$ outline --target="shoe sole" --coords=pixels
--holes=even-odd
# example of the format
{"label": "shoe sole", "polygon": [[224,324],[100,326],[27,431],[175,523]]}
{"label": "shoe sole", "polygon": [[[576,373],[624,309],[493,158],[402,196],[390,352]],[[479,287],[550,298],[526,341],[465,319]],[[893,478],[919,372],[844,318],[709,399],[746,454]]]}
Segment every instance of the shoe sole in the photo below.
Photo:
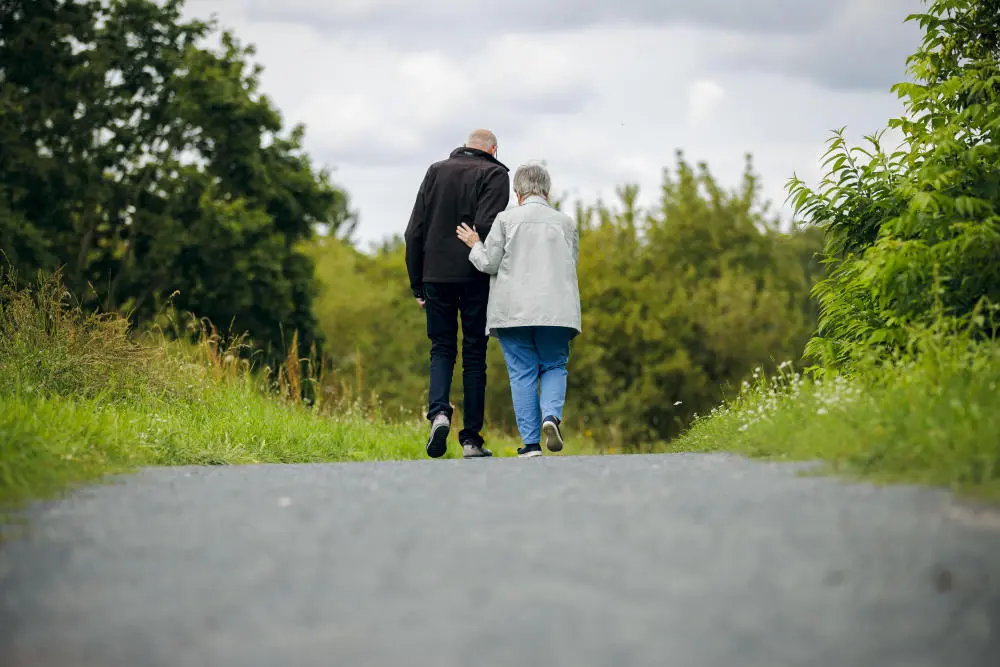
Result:
{"label": "shoe sole", "polygon": [[546,422],[543,424],[542,431],[546,438],[546,447],[552,452],[560,452],[563,448],[563,441],[559,432],[559,430],[555,423],[551,422]]}
{"label": "shoe sole", "polygon": [[488,458],[492,458],[492,457],[491,453],[490,455],[463,455],[464,460],[465,459],[471,459]]}
{"label": "shoe sole", "polygon": [[523,454],[518,454],[518,458],[533,458],[542,456],[544,454],[540,451],[533,451]]}
{"label": "shoe sole", "polygon": [[434,458],[440,458],[447,452],[447,439],[450,432],[450,425],[442,425],[433,429],[429,440],[426,446],[426,451],[429,457]]}

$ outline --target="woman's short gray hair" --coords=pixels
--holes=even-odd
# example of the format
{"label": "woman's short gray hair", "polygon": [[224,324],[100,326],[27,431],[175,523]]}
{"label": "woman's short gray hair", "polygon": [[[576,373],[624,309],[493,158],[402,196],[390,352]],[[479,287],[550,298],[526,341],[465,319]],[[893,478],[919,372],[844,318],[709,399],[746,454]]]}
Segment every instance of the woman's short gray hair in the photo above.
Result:
{"label": "woman's short gray hair", "polygon": [[520,166],[515,172],[513,186],[515,193],[522,197],[526,197],[534,195],[548,197],[551,189],[551,178],[544,165],[537,163],[529,163]]}

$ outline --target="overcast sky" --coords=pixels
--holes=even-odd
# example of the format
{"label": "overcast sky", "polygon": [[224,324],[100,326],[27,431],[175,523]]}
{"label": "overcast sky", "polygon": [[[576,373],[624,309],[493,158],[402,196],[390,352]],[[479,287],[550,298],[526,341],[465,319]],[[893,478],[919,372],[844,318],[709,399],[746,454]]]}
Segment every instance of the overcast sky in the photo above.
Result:
{"label": "overcast sky", "polygon": [[616,184],[639,183],[645,205],[656,201],[663,166],[672,165],[678,148],[692,161],[705,161],[725,185],[736,185],[747,153],[752,153],[767,197],[779,207],[785,199],[784,182],[794,173],[814,181],[829,130],[846,125],[853,138],[882,128],[901,106],[888,87],[904,77],[905,59],[919,45],[919,29],[903,19],[924,5],[917,0],[416,0],[189,0],[186,13],[204,19],[213,14],[242,40],[257,45],[264,92],[278,105],[288,123],[306,123],[306,148],[318,164],[333,168],[335,181],[347,190],[361,219],[356,236],[363,246],[404,230],[415,193],[426,167],[463,143],[470,130],[486,126],[499,136],[499,158],[512,169],[526,160],[544,159],[552,172],[555,191],[571,200],[613,200]]}

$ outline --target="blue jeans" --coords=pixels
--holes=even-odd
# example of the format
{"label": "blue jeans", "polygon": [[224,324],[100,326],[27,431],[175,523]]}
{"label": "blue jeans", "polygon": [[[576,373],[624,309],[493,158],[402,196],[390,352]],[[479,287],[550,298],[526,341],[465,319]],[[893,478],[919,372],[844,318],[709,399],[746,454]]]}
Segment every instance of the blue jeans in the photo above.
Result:
{"label": "blue jeans", "polygon": [[561,421],[567,386],[567,365],[569,357],[569,343],[575,333],[573,329],[561,327],[539,327],[500,328],[495,332],[502,348],[508,371],[515,414],[519,432],[524,444],[539,444],[541,439],[541,427],[543,419],[554,416]]}

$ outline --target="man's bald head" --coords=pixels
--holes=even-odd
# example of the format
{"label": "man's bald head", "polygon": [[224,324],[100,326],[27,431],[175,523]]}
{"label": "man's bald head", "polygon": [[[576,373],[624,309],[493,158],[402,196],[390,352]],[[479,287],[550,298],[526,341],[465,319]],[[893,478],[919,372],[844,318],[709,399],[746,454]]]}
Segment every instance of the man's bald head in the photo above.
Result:
{"label": "man's bald head", "polygon": [[477,129],[470,134],[466,143],[466,147],[478,149],[489,153],[495,155],[497,147],[497,139],[494,133],[485,129]]}

